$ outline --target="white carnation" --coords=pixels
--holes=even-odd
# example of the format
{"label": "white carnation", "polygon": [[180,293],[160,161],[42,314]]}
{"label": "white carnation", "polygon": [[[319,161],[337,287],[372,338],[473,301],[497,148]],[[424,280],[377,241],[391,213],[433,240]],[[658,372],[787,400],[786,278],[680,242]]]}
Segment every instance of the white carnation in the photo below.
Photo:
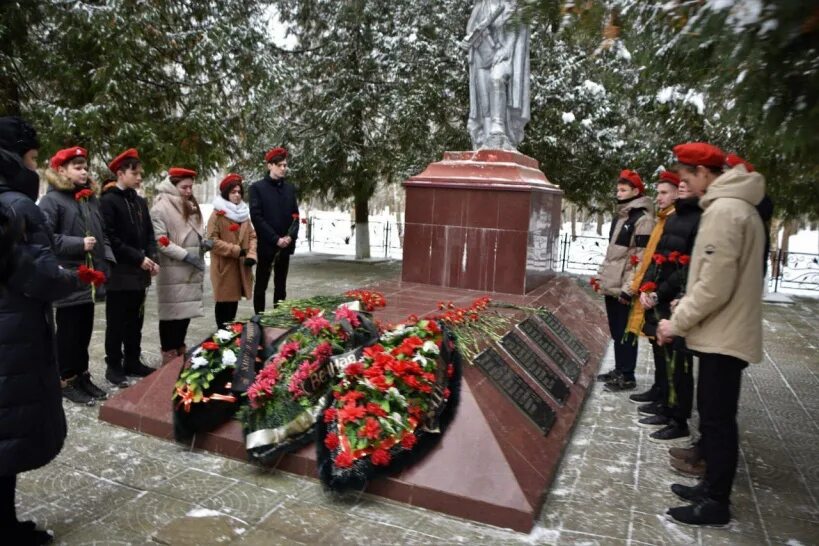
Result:
{"label": "white carnation", "polygon": [[223,329],[220,329],[216,332],[215,337],[217,338],[221,341],[223,342],[228,341],[233,337],[232,333],[228,331]]}
{"label": "white carnation", "polygon": [[222,361],[224,365],[230,366],[234,365],[237,361],[237,357],[233,351],[229,349],[225,349],[222,353]]}
{"label": "white carnation", "polygon": [[191,367],[192,369],[196,369],[207,366],[208,365],[208,361],[206,358],[199,356],[192,358],[191,363]]}
{"label": "white carnation", "polygon": [[439,350],[438,346],[435,342],[431,341],[426,341],[422,347],[422,351],[426,353],[439,354]]}

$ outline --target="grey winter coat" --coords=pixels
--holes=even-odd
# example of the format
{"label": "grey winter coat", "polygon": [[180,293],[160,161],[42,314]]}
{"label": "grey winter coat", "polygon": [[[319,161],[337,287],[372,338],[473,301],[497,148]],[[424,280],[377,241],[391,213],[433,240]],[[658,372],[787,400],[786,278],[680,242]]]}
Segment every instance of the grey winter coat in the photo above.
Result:
{"label": "grey winter coat", "polygon": [[[83,239],[89,235],[96,238],[97,243],[91,252],[94,268],[103,272],[110,278],[111,264],[116,262],[106,235],[95,183],[79,188],[50,168],[46,173],[46,178],[49,184],[48,192],[39,200],[39,205],[54,236],[54,250],[61,267],[71,270],[77,270],[80,265],[87,265]],[[92,303],[90,287],[84,286],[67,297],[55,302],[55,308]],[[95,195],[81,203],[75,199],[76,192],[86,188],[94,191]],[[105,296],[105,284],[95,289],[96,301],[103,301]]]}
{"label": "grey winter coat", "polygon": [[612,222],[608,246],[605,258],[598,271],[602,291],[606,296],[621,297],[628,299],[632,296],[630,287],[636,268],[631,262],[631,256],[640,257],[647,244],[655,223],[653,203],[649,197],[642,195],[631,200],[618,204],[617,213]]}
{"label": "grey winter coat", "polygon": [[184,208],[191,205],[181,197],[176,187],[167,179],[160,184],[151,212],[154,232],[158,242],[163,236],[169,239],[168,246],[158,245],[160,270],[157,280],[158,310],[159,320],[176,320],[204,316],[203,297],[204,272],[183,260],[189,255],[201,260],[200,245],[204,237],[203,219],[197,214],[190,215],[186,222],[183,212]]}

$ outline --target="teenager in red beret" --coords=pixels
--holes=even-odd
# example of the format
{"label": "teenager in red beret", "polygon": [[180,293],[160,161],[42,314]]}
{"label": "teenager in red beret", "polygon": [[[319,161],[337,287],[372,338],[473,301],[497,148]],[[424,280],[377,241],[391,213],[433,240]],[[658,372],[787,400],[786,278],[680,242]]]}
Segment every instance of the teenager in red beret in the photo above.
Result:
{"label": "teenager in red beret", "polygon": [[617,208],[611,226],[606,256],[598,271],[600,290],[604,296],[611,336],[614,343],[615,368],[598,376],[598,380],[605,381],[607,390],[618,391],[636,389],[635,371],[637,356],[637,346],[633,339],[628,339],[626,333],[632,298],[636,295],[630,291],[639,258],[647,244],[654,225],[654,207],[650,198],[644,195],[644,183],[636,171],[624,169],[616,181]]}
{"label": "teenager in red beret", "polygon": [[[66,269],[77,270],[83,265],[108,276],[115,257],[105,234],[97,187],[88,174],[87,151],[79,146],[60,150],[50,159],[50,167],[45,173],[49,186],[47,194],[38,202],[54,235],[55,251],[60,265]],[[83,286],[66,297],[55,302],[57,359],[60,369],[63,396],[72,402],[92,406],[95,400],[104,400],[107,393],[92,382],[89,367],[89,346],[93,330],[95,301],[104,301],[106,294],[106,285],[102,283],[95,287]]]}
{"label": "teenager in red beret", "polygon": [[268,151],[264,157],[268,175],[252,184],[249,189],[251,218],[258,237],[258,260],[254,290],[254,308],[256,313],[262,313],[265,308],[266,292],[272,271],[274,279],[273,305],[286,298],[286,283],[289,266],[290,256],[294,253],[299,226],[298,218],[299,212],[295,187],[286,180],[288,151],[278,146]]}
{"label": "teenager in red beret", "polygon": [[701,437],[699,445],[705,464],[705,477],[694,487],[672,484],[671,491],[692,504],[669,509],[667,513],[672,520],[691,525],[727,525],[730,520],[730,496],[738,460],[738,430],[736,422],[742,371],[750,363],[762,360],[762,330],[761,299],[763,279],[763,265],[759,257],[763,252],[765,236],[763,223],[755,207],[765,196],[765,180],[760,174],[738,167],[723,173],[725,158],[720,149],[706,143],[688,143],[673,148],[679,163],[676,170],[682,179],[700,199],[699,205],[703,211],[692,251],[685,292],[668,320],[659,321],[657,339],[662,345],[677,337],[684,337],[688,347],[699,356],[699,372],[697,393]]}
{"label": "teenager in red beret", "polygon": [[201,210],[193,192],[196,172],[187,168],[173,167],[168,170],[168,177],[159,184],[151,211],[154,234],[158,242],[160,272],[157,278],[159,333],[163,365],[186,353],[185,339],[191,318],[203,316],[203,285],[205,268],[203,242],[205,234]]}
{"label": "teenager in red beret", "polygon": [[155,370],[142,363],[141,346],[145,296],[152,277],[159,273],[157,245],[146,200],[136,193],[142,181],[142,165],[136,149],[130,149],[120,154],[109,163],[109,167],[116,178],[116,184],[101,195],[101,207],[107,236],[116,260],[107,284],[105,349],[106,353],[106,379],[113,384],[122,387],[128,387],[127,375],[143,377]]}
{"label": "teenager in red beret", "polygon": [[213,242],[210,273],[215,303],[215,317],[218,328],[223,328],[235,319],[239,301],[243,298],[252,299],[253,266],[257,263],[257,246],[256,233],[250,220],[250,209],[244,201],[244,189],[243,180],[240,175],[231,173],[224,177],[213,200],[213,211],[207,225],[207,237]]}

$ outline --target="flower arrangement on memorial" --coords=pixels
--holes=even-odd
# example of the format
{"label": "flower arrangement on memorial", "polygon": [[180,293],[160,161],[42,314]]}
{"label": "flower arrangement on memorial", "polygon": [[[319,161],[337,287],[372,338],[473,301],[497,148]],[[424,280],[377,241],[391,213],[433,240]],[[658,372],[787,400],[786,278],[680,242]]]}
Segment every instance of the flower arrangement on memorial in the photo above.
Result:
{"label": "flower arrangement on memorial", "polygon": [[281,454],[294,449],[313,439],[313,431],[323,398],[331,387],[339,367],[358,358],[362,349],[378,340],[378,331],[368,316],[353,309],[357,304],[344,303],[330,314],[317,307],[291,308],[291,317],[301,325],[294,332],[284,337],[275,352],[265,363],[246,393],[248,404],[238,414],[246,436],[246,446],[250,457],[264,464],[275,462]]}
{"label": "flower arrangement on memorial", "polygon": [[[377,344],[364,349],[362,357],[342,370],[335,385],[326,399],[316,431],[317,457],[320,478],[325,485],[332,489],[362,488],[371,478],[397,472],[423,457],[438,441],[453,417],[458,404],[461,375],[461,361],[451,334],[445,324],[435,320],[419,320],[413,323],[400,325],[382,334]],[[453,307],[453,319],[460,318]]]}
{"label": "flower arrangement on memorial", "polygon": [[484,348],[487,343],[498,341],[503,333],[508,329],[509,319],[498,312],[500,308],[524,310],[518,306],[494,302],[487,295],[474,300],[469,306],[461,307],[455,305],[452,301],[438,302],[438,313],[428,317],[446,325],[453,335],[458,352],[465,358],[470,361]]}
{"label": "flower arrangement on memorial", "polygon": [[268,310],[260,315],[260,324],[265,327],[289,328],[301,323],[299,313],[306,309],[318,309],[328,314],[342,304],[354,300],[360,302],[363,311],[371,312],[387,305],[383,294],[374,291],[360,290],[347,291],[344,295],[334,295],[326,296],[322,295],[294,300],[281,300],[274,309]]}
{"label": "flower arrangement on memorial", "polygon": [[241,323],[234,323],[226,329],[221,329],[194,349],[189,360],[183,365],[176,383],[172,397],[174,412],[174,426],[176,439],[185,439],[198,432],[210,430],[230,418],[238,408],[238,399],[231,390],[231,382],[239,351],[238,343],[244,327]]}

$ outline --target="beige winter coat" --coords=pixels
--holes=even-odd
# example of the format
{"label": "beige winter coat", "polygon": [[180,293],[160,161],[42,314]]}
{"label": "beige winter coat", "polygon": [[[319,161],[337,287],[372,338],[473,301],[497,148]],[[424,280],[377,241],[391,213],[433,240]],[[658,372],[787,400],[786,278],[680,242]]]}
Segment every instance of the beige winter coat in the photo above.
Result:
{"label": "beige winter coat", "polygon": [[732,356],[748,362],[762,361],[762,329],[761,302],[763,281],[762,256],[765,246],[765,235],[762,221],[755,207],[763,198],[765,191],[765,178],[757,172],[748,173],[742,165],[723,174],[714,181],[700,201],[703,211],[692,255],[685,295],[671,316],[672,331],[674,335],[685,337],[688,347],[696,351]]}
{"label": "beige winter coat", "polygon": [[640,257],[647,244],[655,222],[654,206],[650,198],[646,196],[640,196],[633,200],[618,206],[617,214],[613,222],[605,258],[599,269],[598,274],[602,294],[609,296],[617,297],[621,295],[632,296],[630,288],[635,271],[635,266],[631,263],[630,256]]}
{"label": "beige winter coat", "polygon": [[171,242],[168,246],[158,245],[160,260],[160,272],[157,278],[158,312],[159,320],[175,320],[203,316],[203,287],[204,273],[183,260],[188,253],[195,257],[200,258],[200,243],[204,236],[201,215],[190,215],[186,223],[183,214],[183,207],[190,205],[180,195],[176,187],[167,179],[157,187],[158,193],[150,213],[156,237],[158,241],[165,235]]}
{"label": "beige winter coat", "polygon": [[[214,294],[214,302],[236,302],[243,298],[252,299],[253,274],[252,267],[244,265],[245,258],[257,261],[257,247],[256,234],[249,218],[243,222],[239,224],[218,213],[215,209],[209,219],[207,227],[207,237],[213,241],[213,247],[211,253],[210,275]],[[240,226],[238,231],[230,231],[233,225]],[[244,257],[240,256],[241,249],[245,249],[247,253]]]}

